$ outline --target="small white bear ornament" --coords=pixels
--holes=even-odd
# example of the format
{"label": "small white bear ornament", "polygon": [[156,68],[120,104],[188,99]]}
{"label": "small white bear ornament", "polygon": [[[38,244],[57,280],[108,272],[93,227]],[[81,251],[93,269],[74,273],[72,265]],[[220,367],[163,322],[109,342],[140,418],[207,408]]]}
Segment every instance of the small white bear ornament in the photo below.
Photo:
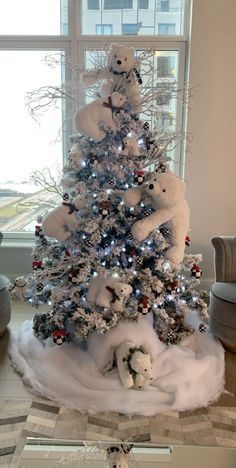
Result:
{"label": "small white bear ornament", "polygon": [[136,157],[140,155],[139,147],[135,137],[129,136],[128,136],[123,139],[121,155],[130,156],[130,155]]}
{"label": "small white bear ornament", "polygon": [[64,242],[71,236],[71,232],[75,230],[79,222],[76,217],[76,213],[79,209],[84,207],[86,204],[86,200],[80,196],[78,196],[71,201],[73,202],[64,202],[59,206],[54,209],[44,218],[42,223],[44,234],[48,236],[53,237],[60,241],[60,242]]}
{"label": "small white bear ornament", "polygon": [[97,276],[90,282],[87,299],[91,303],[96,304],[105,308],[111,308],[115,311],[123,311],[123,300],[131,294],[133,289],[129,284],[122,282],[120,278],[114,277],[107,277]]}
{"label": "small white bear ornament", "polygon": [[77,111],[74,117],[74,122],[75,128],[78,132],[87,136],[91,137],[94,141],[99,142],[106,137],[106,133],[99,128],[100,124],[104,124],[109,130],[116,132],[116,127],[115,122],[113,118],[113,111],[121,108],[124,104],[126,100],[125,96],[117,92],[113,92],[110,97],[106,98],[97,99],[88,104]]}
{"label": "small white bear ornament", "polygon": [[72,145],[68,153],[68,166],[73,169],[77,170],[81,170],[86,164],[85,160],[85,156],[77,142],[76,144]]}
{"label": "small white bear ornament", "polygon": [[128,468],[128,461],[127,459],[128,455],[120,448],[116,445],[114,445],[107,449],[106,457],[107,467],[108,468]]}
{"label": "small white bear ornament", "polygon": [[130,341],[124,341],[119,347],[115,349],[115,353],[119,375],[122,383],[123,387],[128,389],[133,387],[137,389],[140,389],[149,384],[153,379],[152,365],[150,355],[149,353],[146,353],[142,347],[137,347],[134,342]]}
{"label": "small white bear ornament", "polygon": [[144,184],[138,187],[128,189],[123,195],[125,206],[132,207],[141,201],[143,196],[149,195],[155,212],[147,216],[143,219],[134,223],[131,229],[132,235],[136,240],[141,241],[147,238],[154,229],[164,224],[169,228],[171,234],[170,243],[171,244],[166,253],[166,257],[177,266],[183,261],[185,246],[185,239],[189,226],[189,208],[185,196],[185,182],[172,173],[157,173],[152,178],[147,185]]}

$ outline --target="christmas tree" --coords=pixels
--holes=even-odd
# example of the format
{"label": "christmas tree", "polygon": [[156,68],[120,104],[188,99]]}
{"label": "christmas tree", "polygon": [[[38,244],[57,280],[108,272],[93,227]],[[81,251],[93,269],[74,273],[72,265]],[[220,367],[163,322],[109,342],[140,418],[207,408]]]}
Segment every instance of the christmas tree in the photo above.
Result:
{"label": "christmas tree", "polygon": [[[77,110],[74,118],[75,132],[69,139],[69,151],[61,182],[64,188],[62,203],[47,214],[43,219],[39,218],[35,230],[36,242],[33,251],[33,271],[22,284],[17,278],[12,290],[15,295],[20,294],[36,308],[47,303],[49,310],[35,313],[32,326],[34,337],[42,342],[58,345],[87,346],[87,351],[95,360],[103,343],[111,339],[110,357],[101,366],[100,371],[113,366],[115,357],[120,379],[124,388],[144,389],[152,384],[154,378],[152,370],[153,356],[147,344],[140,340],[137,328],[148,334],[150,328],[150,339],[160,343],[160,351],[167,350],[179,357],[177,348],[169,345],[180,345],[181,354],[184,348],[182,344],[192,335],[201,341],[207,330],[207,294],[198,288],[201,271],[199,264],[202,256],[186,253],[189,246],[189,210],[185,195],[185,182],[170,171],[171,153],[183,134],[151,128],[149,121],[140,118],[147,108],[152,116],[158,109],[150,103],[150,96],[159,103],[158,112],[166,111],[167,95],[178,94],[176,83],[162,82],[150,93],[142,93],[142,61],[147,60],[147,54],[136,59],[134,48],[114,43],[110,48],[105,66],[84,72],[82,78],[84,85],[93,89],[99,84],[99,94],[88,104]],[[210,391],[207,399],[214,399],[215,394]],[[217,396],[223,383],[217,384]],[[192,406],[202,404],[195,400]]]}

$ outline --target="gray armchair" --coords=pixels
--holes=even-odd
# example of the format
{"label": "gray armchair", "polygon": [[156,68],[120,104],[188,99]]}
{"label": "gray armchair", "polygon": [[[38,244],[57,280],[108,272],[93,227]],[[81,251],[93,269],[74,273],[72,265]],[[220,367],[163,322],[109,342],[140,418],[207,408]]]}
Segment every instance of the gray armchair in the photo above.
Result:
{"label": "gray armchair", "polygon": [[225,237],[221,236],[212,238],[212,242],[215,252],[215,271],[216,281],[212,286],[210,295],[209,316],[209,325],[214,335],[219,338],[225,348],[235,353],[236,353],[236,237]]}
{"label": "gray armchair", "polygon": [[[4,276],[0,274],[0,338],[2,337],[8,324],[9,324],[11,317],[11,301],[10,294],[6,287],[9,282],[9,280]],[[1,232],[0,233],[0,245],[2,240],[3,236]]]}

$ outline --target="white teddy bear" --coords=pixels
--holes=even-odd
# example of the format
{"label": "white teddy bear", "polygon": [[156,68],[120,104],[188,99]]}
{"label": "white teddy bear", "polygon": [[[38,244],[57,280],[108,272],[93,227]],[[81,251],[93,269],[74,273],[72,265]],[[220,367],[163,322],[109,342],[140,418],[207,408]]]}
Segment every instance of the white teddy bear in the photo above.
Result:
{"label": "white teddy bear", "polygon": [[86,165],[85,160],[86,158],[83,152],[78,143],[74,144],[74,146],[73,144],[68,153],[68,166],[71,168],[78,170],[80,170]]}
{"label": "white teddy bear", "polygon": [[99,128],[99,124],[103,124],[109,129],[115,132],[117,128],[113,119],[113,110],[120,109],[124,104],[126,100],[125,96],[117,92],[113,92],[108,98],[103,99],[103,98],[95,100],[78,110],[75,115],[74,120],[75,129],[82,134],[86,135],[92,138],[97,142],[101,141],[106,137],[106,133]]}
{"label": "white teddy bear", "polygon": [[185,184],[183,180],[171,173],[159,173],[152,177],[147,186],[144,184],[139,187],[132,188],[126,191],[123,196],[125,205],[129,207],[135,206],[141,200],[143,195],[149,195],[153,206],[156,211],[143,219],[134,223],[131,229],[133,235],[136,240],[141,241],[148,237],[153,230],[164,224],[169,228],[171,233],[170,246],[167,250],[166,255],[169,260],[177,266],[180,264],[184,257],[185,243],[185,239],[189,226],[189,208],[185,196]]}
{"label": "white teddy bear", "polygon": [[131,136],[128,136],[123,139],[123,143],[122,146],[123,146],[122,150],[120,154],[122,155],[129,156],[134,156],[136,157],[140,155],[140,153],[138,143],[135,138]]}
{"label": "white teddy bear", "polygon": [[106,277],[98,276],[93,278],[89,286],[87,300],[91,303],[93,303],[106,308],[111,308],[115,311],[123,311],[123,300],[131,294],[133,289],[129,284],[122,282],[119,277]]}
{"label": "white teddy bear", "polygon": [[78,224],[78,220],[76,217],[76,213],[78,210],[86,206],[86,200],[80,196],[78,196],[71,201],[73,202],[64,202],[59,206],[54,209],[44,218],[42,223],[44,234],[48,236],[53,237],[60,241],[60,242],[64,242],[71,236],[71,232],[75,230]]}
{"label": "white teddy bear", "polygon": [[143,387],[148,385],[153,379],[152,366],[150,355],[144,351],[142,347],[137,347],[134,342],[130,341],[124,341],[119,347],[115,349],[115,353],[119,375],[122,383],[123,387],[128,389],[133,387],[139,389],[143,388]]}
{"label": "white teddy bear", "polygon": [[127,454],[124,451],[120,450],[118,446],[111,446],[111,447],[107,449],[106,457],[107,467],[108,468],[128,468]]}
{"label": "white teddy bear", "polygon": [[133,111],[138,112],[142,111],[138,83],[141,85],[142,81],[136,67],[137,67],[137,61],[135,57],[135,48],[119,44],[111,44],[107,60],[107,66],[103,68],[94,70],[86,71],[81,75],[82,82],[87,86],[91,86],[100,81],[103,80],[100,91],[100,96],[105,97],[110,96],[112,92],[117,91],[124,93],[126,96],[128,101],[131,105]]}
{"label": "white teddy bear", "polygon": [[139,85],[133,71],[126,77],[124,87],[124,93],[126,96],[128,103],[130,103],[133,111],[138,113],[142,112],[142,108],[140,92]]}

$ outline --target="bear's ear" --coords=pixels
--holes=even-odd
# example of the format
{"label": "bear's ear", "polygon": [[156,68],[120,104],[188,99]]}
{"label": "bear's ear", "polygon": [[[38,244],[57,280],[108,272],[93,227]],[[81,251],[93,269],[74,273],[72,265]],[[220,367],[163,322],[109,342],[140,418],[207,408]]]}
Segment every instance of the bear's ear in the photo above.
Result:
{"label": "bear's ear", "polygon": [[132,355],[134,353],[134,349],[133,348],[129,348],[129,351]]}
{"label": "bear's ear", "polygon": [[124,357],[122,360],[122,362],[127,362],[127,358]]}
{"label": "bear's ear", "polygon": [[112,43],[110,47],[110,48],[112,51],[116,49],[117,49],[118,45],[117,43]]}
{"label": "bear's ear", "polygon": [[133,47],[129,47],[129,50],[128,48],[130,56],[134,56],[134,55],[136,51],[137,50]]}

